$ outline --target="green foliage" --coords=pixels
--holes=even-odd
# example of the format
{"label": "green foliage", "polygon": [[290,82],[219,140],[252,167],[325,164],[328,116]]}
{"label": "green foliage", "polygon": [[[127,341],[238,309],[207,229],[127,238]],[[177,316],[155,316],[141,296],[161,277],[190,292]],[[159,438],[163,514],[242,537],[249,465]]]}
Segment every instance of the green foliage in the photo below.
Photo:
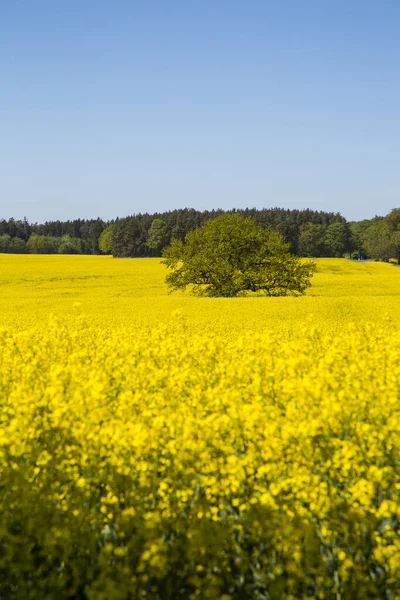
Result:
{"label": "green foliage", "polygon": [[172,290],[182,290],[191,285],[193,294],[217,297],[232,297],[252,292],[260,292],[270,296],[279,296],[304,294],[315,268],[312,262],[303,263],[299,258],[289,254],[288,247],[278,232],[258,226],[253,219],[245,218],[238,214],[225,214],[208,222],[202,227],[188,233],[183,241],[175,239],[163,254],[164,258],[163,262],[169,270],[166,281]]}
{"label": "green foliage", "polygon": [[[25,217],[23,220],[6,219],[0,219],[0,252],[17,252],[48,253],[78,253],[95,254],[100,252],[98,245],[98,238],[107,224],[100,219],[83,220],[79,219],[64,222],[58,221],[51,221],[40,224],[30,224]],[[11,251],[4,235],[12,239],[17,238],[24,243],[30,241],[27,248],[17,241],[11,245]]]}
{"label": "green foliage", "polygon": [[68,235],[64,235],[61,239],[59,243],[58,252],[60,254],[80,254],[82,251],[82,244],[80,238],[73,238]]}
{"label": "green foliage", "polygon": [[[226,213],[220,209],[200,211],[189,208],[183,208],[162,213],[148,214],[137,214],[116,221],[116,228],[112,231],[110,241],[103,247],[108,248],[106,253],[110,253],[117,257],[132,257],[161,256],[163,249],[170,244],[171,237],[183,240],[187,233],[203,225],[209,220]],[[302,228],[308,224],[318,227],[325,233],[329,225],[336,223],[347,223],[340,214],[308,210],[292,210],[276,208],[262,209],[248,208],[246,209],[228,211],[228,214],[237,213],[245,217],[254,218],[257,224],[265,228],[270,227],[279,232],[290,246],[291,253],[307,256],[326,256],[326,248],[321,249],[316,245],[308,243],[307,251],[300,251],[302,232]],[[26,218],[22,220],[0,219],[0,236],[7,235],[27,241],[32,234],[55,238],[60,242],[60,238],[67,235],[72,238],[81,240],[79,253],[94,254],[105,253],[99,245],[102,234],[112,223],[107,223],[99,219],[77,219],[69,221],[48,221],[41,224],[31,223]],[[72,251],[71,245],[67,244],[62,251]],[[34,248],[32,252],[44,252],[39,248]],[[53,248],[47,252],[58,251]]]}
{"label": "green foliage", "polygon": [[4,235],[0,235],[0,251],[1,253],[5,253],[8,252],[11,240],[12,239],[10,235],[6,234],[2,234]]}
{"label": "green foliage", "polygon": [[364,257],[366,253],[365,246],[365,236],[367,231],[373,222],[373,220],[364,220],[357,222],[353,222],[349,225],[351,237],[351,244],[356,254],[357,258]]}
{"label": "green foliage", "polygon": [[166,223],[160,218],[155,218],[152,223],[149,230],[147,242],[146,243],[149,248],[155,250],[159,250],[165,246],[168,241],[169,235],[169,229]]}
{"label": "green foliage", "polygon": [[380,260],[387,261],[392,255],[395,252],[392,241],[392,234],[388,222],[382,218],[374,221],[372,225],[365,231],[363,238],[363,244],[368,257]]}
{"label": "green foliage", "polygon": [[308,222],[300,226],[300,233],[298,243],[298,251],[301,256],[316,257],[342,257],[345,252],[350,249],[350,245],[351,233],[349,229],[348,224],[343,221],[337,221],[328,225]]}
{"label": "green foliage", "polygon": [[[347,253],[351,256],[355,252],[358,257],[386,260],[392,255],[400,259],[400,208],[393,209],[387,216],[349,223],[338,213],[309,210],[293,210],[273,208],[259,210],[252,208],[228,211],[217,210],[203,211],[185,208],[162,213],[133,215],[122,219],[117,219],[115,223],[105,222],[100,219],[61,221],[50,221],[42,224],[30,223],[26,220],[0,219],[0,252],[67,253],[100,254],[111,254],[116,257],[134,257],[161,256],[163,249],[169,245],[172,237],[182,241],[189,232],[224,214],[238,214],[246,218],[253,218],[262,228],[271,228],[281,234],[293,254],[305,257],[339,257]],[[24,245],[29,239],[28,248]]]}
{"label": "green foliage", "polygon": [[300,233],[298,243],[298,251],[301,256],[318,258],[319,257],[324,256],[324,237],[326,229],[324,225],[310,222],[303,224],[300,228]]}
{"label": "green foliage", "polygon": [[33,225],[29,223],[26,217],[22,220],[17,220],[10,218],[7,222],[4,218],[0,220],[0,236],[6,234],[10,236],[11,238],[16,237],[20,238],[26,242],[33,231]]}
{"label": "green foliage", "polygon": [[33,233],[30,237],[27,243],[28,250],[32,253],[45,254],[54,254],[58,252],[60,242],[59,238],[57,238],[52,236],[40,235]]}
{"label": "green foliage", "polygon": [[10,241],[8,248],[8,252],[10,253],[19,254],[27,253],[28,252],[26,243],[24,240],[17,237],[13,237]]}
{"label": "green foliage", "polygon": [[[279,232],[290,246],[290,251],[295,254],[299,253],[299,240],[301,227],[308,223],[319,226],[324,234],[330,224],[338,222],[346,223],[345,219],[339,214],[308,210],[291,210],[275,208],[258,210],[254,208],[229,211],[225,212],[219,209],[210,211],[197,211],[193,209],[186,208],[152,215],[146,214],[138,214],[119,220],[116,224],[115,235],[111,244],[113,257],[161,256],[163,249],[169,245],[172,237],[183,241],[186,234],[203,225],[208,221],[224,214],[239,214],[246,218],[253,218],[257,224],[265,228],[269,227]],[[319,254],[317,249],[311,245],[306,255],[315,256],[325,256],[326,252]]]}
{"label": "green foliage", "polygon": [[0,253],[5,253],[18,254],[30,252],[24,239],[17,237],[12,237],[8,234],[0,235]]}
{"label": "green foliage", "polygon": [[149,256],[146,244],[149,230],[151,223],[151,219],[149,215],[138,215],[136,216],[116,221],[114,229],[111,238],[111,251],[114,256],[124,258],[132,257]]}
{"label": "green foliage", "polygon": [[29,239],[27,244],[27,248],[30,253],[47,254],[53,254],[57,253],[62,254],[78,254],[82,252],[82,244],[80,238],[74,238],[68,235],[65,235],[60,238],[53,236],[51,236],[32,234]]}
{"label": "green foliage", "polygon": [[111,252],[111,242],[112,234],[114,229],[114,225],[112,224],[107,227],[107,228],[103,230],[99,237],[98,244],[99,250],[104,254],[110,254]]}
{"label": "green foliage", "polygon": [[104,228],[104,223],[99,219],[95,220],[87,221],[80,227],[81,238],[82,236],[85,240],[85,253],[94,254],[99,254],[99,248],[98,244],[99,238]]}
{"label": "green foliage", "polygon": [[390,233],[390,239],[392,248],[395,256],[400,260],[400,209],[398,208],[393,210],[386,216],[385,220],[388,226]]}
{"label": "green foliage", "polygon": [[326,230],[324,237],[324,244],[326,252],[326,256],[337,257],[342,257],[345,251],[349,248],[350,232],[347,224],[343,222],[337,222],[329,225]]}
{"label": "green foliage", "polygon": [[392,210],[386,217],[376,217],[373,219],[352,223],[350,224],[353,245],[358,251],[360,256],[365,254],[369,257],[377,260],[388,261],[391,256],[400,258],[400,209],[397,208]]}

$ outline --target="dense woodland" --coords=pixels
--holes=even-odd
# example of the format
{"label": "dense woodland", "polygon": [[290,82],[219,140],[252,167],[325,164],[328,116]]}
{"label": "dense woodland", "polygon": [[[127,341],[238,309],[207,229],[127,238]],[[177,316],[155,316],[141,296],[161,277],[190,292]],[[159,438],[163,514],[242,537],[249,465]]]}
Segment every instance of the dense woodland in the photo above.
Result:
{"label": "dense woodland", "polygon": [[368,258],[385,261],[400,258],[400,209],[394,209],[386,216],[349,223],[341,214],[309,210],[294,210],[275,208],[256,210],[258,209],[200,211],[187,208],[162,213],[138,214],[107,222],[100,219],[85,220],[53,221],[42,223],[31,223],[27,220],[0,219],[0,253],[83,254],[111,254],[115,257],[154,257],[161,256],[163,249],[168,246],[173,238],[183,239],[188,232],[202,225],[207,221],[226,212],[235,212],[255,219],[258,224],[279,231],[290,245],[291,252],[299,256],[314,257],[335,257]]}

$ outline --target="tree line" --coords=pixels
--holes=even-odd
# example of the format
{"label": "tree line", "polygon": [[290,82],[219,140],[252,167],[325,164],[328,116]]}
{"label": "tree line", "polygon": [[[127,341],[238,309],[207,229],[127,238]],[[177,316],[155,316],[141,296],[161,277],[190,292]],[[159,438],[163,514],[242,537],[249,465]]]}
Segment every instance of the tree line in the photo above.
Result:
{"label": "tree line", "polygon": [[112,221],[105,221],[101,219],[80,219],[64,221],[50,221],[42,224],[31,223],[27,220],[0,219],[0,253],[85,254],[111,254],[116,257],[154,257],[161,256],[163,249],[169,246],[173,239],[183,240],[187,233],[203,225],[208,221],[224,214],[237,214],[254,219],[258,225],[278,231],[289,245],[290,252],[298,256],[311,257],[340,257],[346,255],[355,258],[369,258],[386,261],[392,258],[400,258],[400,208],[393,209],[387,216],[354,222],[349,222],[339,213],[321,211],[273,208],[259,210],[254,208],[226,211],[221,210],[203,211],[187,208],[160,213],[148,214],[137,214]]}
{"label": "tree line", "polygon": [[0,219],[0,252],[21,253],[36,253],[51,254],[56,253],[97,254],[101,253],[99,246],[99,238],[104,229],[111,224],[100,219],[85,220],[80,219],[65,221],[50,221],[43,224],[31,223],[26,219],[18,220],[12,219]]}

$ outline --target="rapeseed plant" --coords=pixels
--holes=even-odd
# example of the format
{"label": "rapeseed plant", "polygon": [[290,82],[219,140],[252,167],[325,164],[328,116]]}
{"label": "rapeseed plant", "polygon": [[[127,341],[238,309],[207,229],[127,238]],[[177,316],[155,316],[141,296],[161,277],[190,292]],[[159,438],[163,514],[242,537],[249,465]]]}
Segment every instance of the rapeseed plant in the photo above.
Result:
{"label": "rapeseed plant", "polygon": [[[0,598],[164,599],[307,598],[400,598],[400,400],[400,328],[391,307],[399,305],[397,268],[386,265],[321,259],[309,297],[293,299],[244,298],[225,301],[167,296],[157,261],[116,261],[94,257],[8,257],[0,276],[9,301],[2,303],[4,328],[0,331]],[[132,311],[127,309],[131,292]]]}

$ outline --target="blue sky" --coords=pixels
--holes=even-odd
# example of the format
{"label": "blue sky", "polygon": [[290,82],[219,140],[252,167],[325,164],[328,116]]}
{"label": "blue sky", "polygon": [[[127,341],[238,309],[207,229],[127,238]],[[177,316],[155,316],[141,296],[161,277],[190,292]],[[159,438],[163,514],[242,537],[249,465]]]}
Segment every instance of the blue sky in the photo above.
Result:
{"label": "blue sky", "polygon": [[269,207],[308,208],[340,212],[349,219],[370,218],[400,205],[400,2],[396,0],[141,0],[0,0],[0,217],[27,217],[32,221],[98,216],[107,219],[139,212],[153,212],[188,206],[196,208]]}

